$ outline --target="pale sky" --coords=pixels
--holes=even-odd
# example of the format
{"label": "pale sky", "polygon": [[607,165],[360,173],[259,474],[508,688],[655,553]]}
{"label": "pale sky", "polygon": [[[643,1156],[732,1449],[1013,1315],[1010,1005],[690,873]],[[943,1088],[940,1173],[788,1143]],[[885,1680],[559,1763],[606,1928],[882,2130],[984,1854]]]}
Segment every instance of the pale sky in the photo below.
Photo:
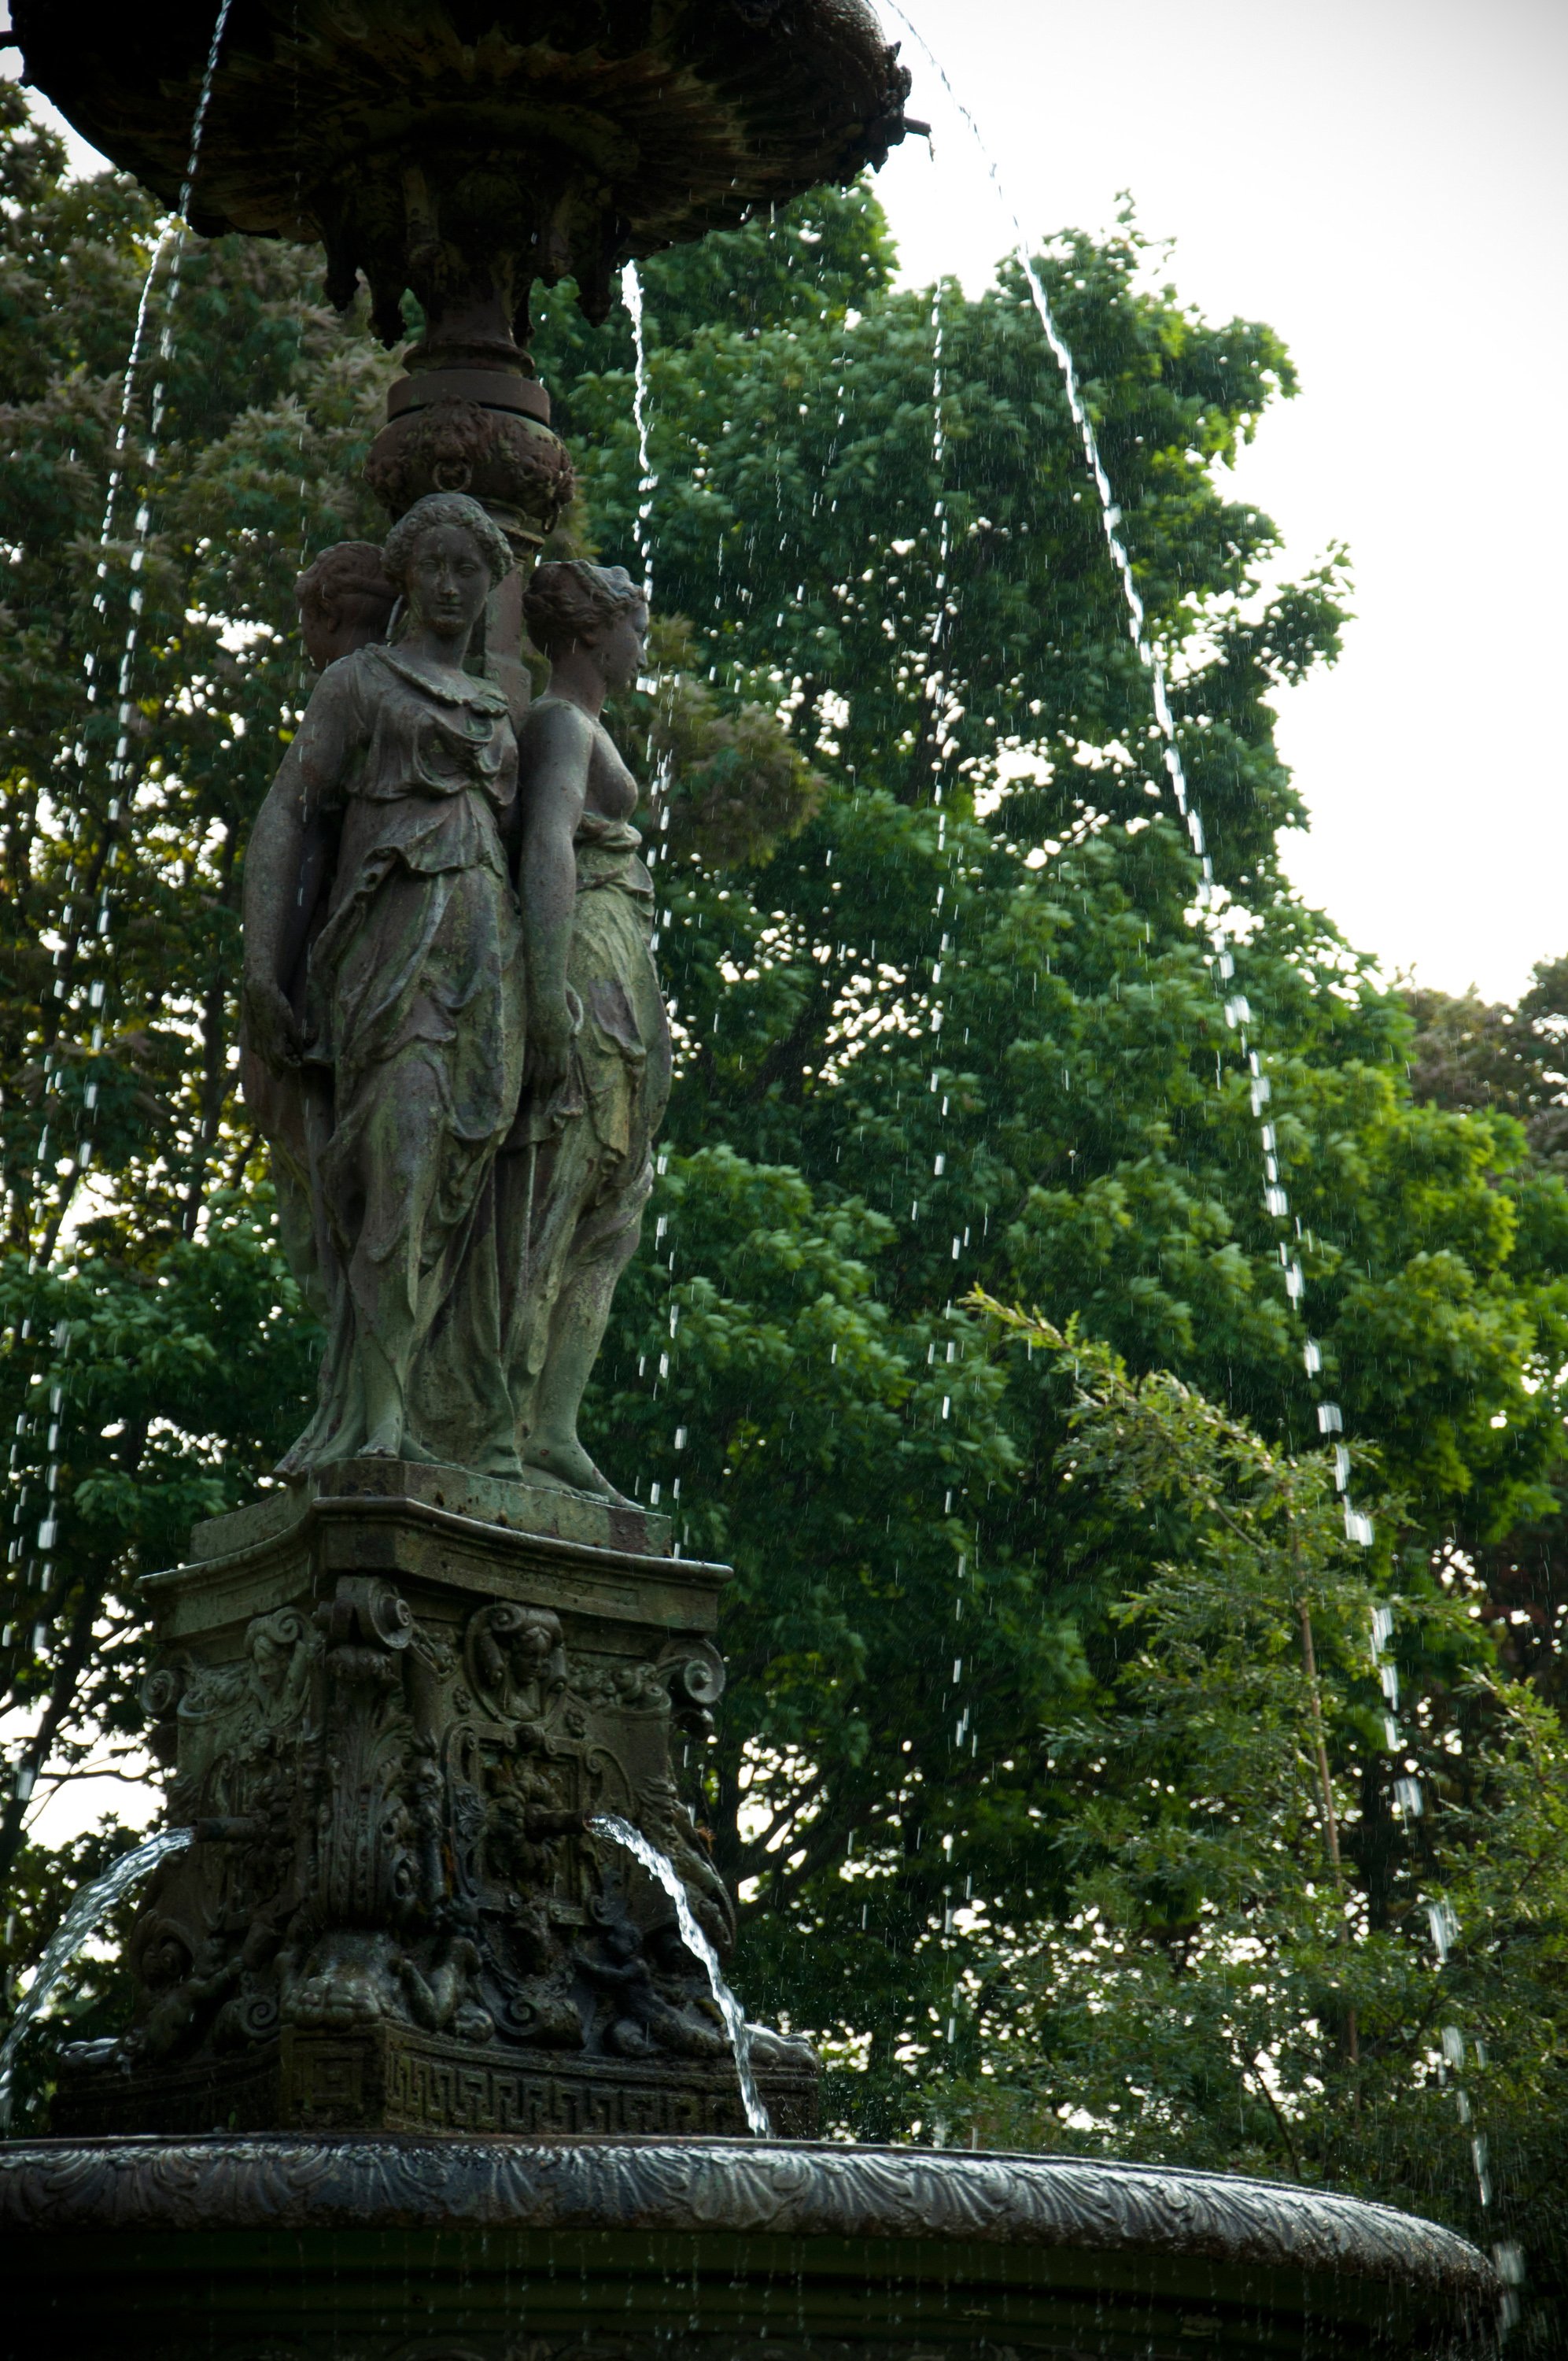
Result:
{"label": "pale sky", "polygon": [[[1338,668],[1281,698],[1279,739],[1313,818],[1288,852],[1293,878],[1360,946],[1432,985],[1513,997],[1537,959],[1568,951],[1568,765],[1556,703],[1566,692],[1558,588],[1568,526],[1562,440],[1568,366],[1568,7],[1543,0],[1101,0],[1070,9],[1027,0],[903,0],[983,129],[1026,228],[1109,227],[1126,188],[1146,234],[1176,241],[1169,275],[1211,316],[1266,319],[1292,349],[1302,390],[1265,423],[1234,480],[1283,530],[1289,563],[1303,566],[1336,539],[1350,544],[1356,614]],[[881,182],[909,276],[923,283],[941,269],[981,284],[999,238],[997,206],[970,140],[909,39],[913,112],[937,128],[936,165],[914,140],[891,159]]]}

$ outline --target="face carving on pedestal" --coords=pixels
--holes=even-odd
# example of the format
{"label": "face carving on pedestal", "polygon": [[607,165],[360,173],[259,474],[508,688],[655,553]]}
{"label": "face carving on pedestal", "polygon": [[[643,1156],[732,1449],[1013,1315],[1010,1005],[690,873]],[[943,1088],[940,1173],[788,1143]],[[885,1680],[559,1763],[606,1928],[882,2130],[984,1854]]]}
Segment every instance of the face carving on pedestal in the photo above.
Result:
{"label": "face carving on pedestal", "polygon": [[483,1608],[471,1619],[465,1649],[465,1665],[474,1699],[482,1712],[500,1722],[537,1722],[550,1697],[564,1689],[566,1680],[566,1662],[560,1620],[553,1611],[507,1604]]}

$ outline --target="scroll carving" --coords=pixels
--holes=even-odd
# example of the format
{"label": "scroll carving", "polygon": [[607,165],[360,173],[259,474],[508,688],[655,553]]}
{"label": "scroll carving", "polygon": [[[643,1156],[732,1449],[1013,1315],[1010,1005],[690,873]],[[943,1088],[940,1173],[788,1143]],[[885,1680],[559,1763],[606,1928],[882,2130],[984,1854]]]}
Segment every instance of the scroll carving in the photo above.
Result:
{"label": "scroll carving", "polygon": [[[231,1661],[175,1653],[149,1679],[147,1699],[175,1763],[170,1810],[196,1828],[196,1844],[158,1872],[129,1947],[139,1998],[134,2023],[120,2038],[67,2053],[78,2077],[247,2072],[248,2061],[275,2055],[281,2036],[403,2042],[433,2038],[485,2056],[724,2067],[729,2041],[701,1971],[681,1944],[669,1902],[641,1871],[588,1832],[593,1813],[611,1809],[631,1819],[675,1864],[698,1922],[721,1953],[734,1943],[734,1908],[668,1766],[673,1727],[694,1727],[722,1684],[722,1664],[706,1642],[638,1642],[644,1653],[575,1657],[555,1609],[493,1598],[428,1622],[389,1580],[344,1573],[313,1610],[294,1604],[252,1619]],[[804,2045],[775,2044],[763,2059],[812,2075]]]}

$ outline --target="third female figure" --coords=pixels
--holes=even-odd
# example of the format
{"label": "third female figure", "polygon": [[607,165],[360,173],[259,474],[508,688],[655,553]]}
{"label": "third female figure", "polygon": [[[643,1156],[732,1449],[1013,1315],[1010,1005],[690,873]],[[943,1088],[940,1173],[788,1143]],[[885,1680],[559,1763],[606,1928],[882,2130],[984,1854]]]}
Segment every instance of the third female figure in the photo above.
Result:
{"label": "third female figure", "polygon": [[521,730],[519,885],[529,969],[528,1063],[519,1151],[504,1159],[522,1211],[505,1226],[515,1245],[508,1355],[521,1457],[531,1475],[611,1496],[613,1491],[576,1437],[579,1405],[604,1334],[615,1284],[636,1246],[652,1180],[652,1145],[669,1098],[671,1040],[651,950],[654,893],[631,819],[639,791],[599,718],[608,694],[632,686],[642,664],[648,614],[643,594],[624,570],[576,562],[541,565],[525,592],[524,615],[531,639],[552,664],[547,693],[531,706]]}

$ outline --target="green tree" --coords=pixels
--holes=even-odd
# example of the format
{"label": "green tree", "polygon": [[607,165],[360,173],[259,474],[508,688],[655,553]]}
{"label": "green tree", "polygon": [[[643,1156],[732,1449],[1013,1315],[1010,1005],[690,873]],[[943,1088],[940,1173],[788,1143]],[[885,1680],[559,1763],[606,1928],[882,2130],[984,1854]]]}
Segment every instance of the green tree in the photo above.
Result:
{"label": "green tree", "polygon": [[1085,1332],[984,1303],[1000,1336],[1070,1374],[1073,1399],[1059,1472],[1146,1569],[1112,1611],[1119,1661],[1091,1706],[1049,1730],[1052,1835],[1066,1896],[1014,1896],[1005,1920],[970,1908],[951,1948],[961,2035],[927,2097],[954,2136],[1262,2173],[1356,2190],[1458,2223],[1484,2244],[1524,2246],[1533,2267],[1526,2348],[1555,2350],[1568,2217],[1562,2172],[1568,1927],[1568,1742],[1559,1719],[1528,1685],[1498,1678],[1470,1579],[1432,1566],[1398,1498],[1376,1502],[1380,1545],[1370,1554],[1347,1541],[1329,1452],[1285,1453],[1164,1372],[1138,1378]]}
{"label": "green tree", "polygon": [[[1409,1050],[1410,1089],[1419,1101],[1437,1108],[1483,1111],[1521,1126],[1530,1165],[1541,1174],[1562,1174],[1568,1159],[1568,1070],[1563,1046],[1568,1028],[1568,959],[1537,962],[1528,989],[1516,1005],[1486,1003],[1474,989],[1462,996],[1409,988],[1405,994],[1415,1026]],[[1476,1568],[1481,1581],[1481,1605],[1503,1664],[1517,1676],[1528,1679],[1568,1718],[1568,1659],[1561,1643],[1568,1620],[1568,1550],[1564,1544],[1563,1485],[1561,1472],[1552,1479],[1551,1503],[1501,1534],[1478,1534],[1463,1522],[1451,1538],[1451,1552]]]}
{"label": "green tree", "polygon": [[[1557,1514],[1568,1199],[1507,1117],[1411,1104],[1407,1010],[1282,880],[1274,835],[1300,813],[1272,739],[1277,694],[1335,652],[1343,614],[1339,561],[1269,593],[1273,527],[1225,492],[1225,464],[1292,372],[1270,330],[1207,324],[1146,280],[1137,233],[1058,241],[1041,263],[1081,364],[1205,821],[1239,972],[1223,985],[1192,914],[1199,866],[1169,808],[1149,705],[1058,381],[1016,271],[983,295],[901,290],[876,203],[854,190],[648,265],[656,603],[666,618],[667,678],[611,718],[652,790],[662,960],[675,1016],[677,1085],[644,1251],[624,1284],[589,1416],[610,1472],[677,1510],[681,1544],[736,1565],[723,1635],[734,1677],[718,1741],[696,1764],[719,1857],[746,1898],[740,1988],[825,2042],[837,2117],[868,2132],[927,2126],[965,2034],[952,1998],[965,1905],[992,1927],[1052,1923],[1072,1907],[1049,1735],[1114,1696],[1122,1599],[1148,1587],[1147,1534],[1058,1476],[1073,1390],[1053,1356],[992,1349],[970,1289],[1079,1316],[1137,1373],[1168,1367],[1288,1453],[1316,1433],[1280,1244],[1300,1257],[1328,1383],[1403,1503],[1400,1547],[1431,1562],[1460,1532],[1487,1547]],[[278,1264],[256,1148],[231,1093],[236,889],[246,827],[301,697],[288,581],[299,555],[370,522],[353,478],[388,364],[317,305],[312,260],[233,240],[187,250],[149,523],[135,798],[109,833],[103,716],[82,765],[82,657],[119,644],[133,584],[123,538],[93,609],[108,445],[150,223],[123,182],[72,187],[14,118],[0,253],[14,440],[36,456],[5,491],[18,621],[0,678],[12,722],[0,1006],[13,1249],[0,1383],[39,1509],[57,1463],[60,1594],[41,1601],[10,1568],[8,1703],[68,1699],[50,1733],[57,1763],[105,1717],[130,1739],[142,1632],[131,1575],[174,1551],[191,1512],[247,1493],[302,1410],[313,1340]],[[635,564],[640,482],[625,318],[588,330],[564,298],[550,303],[535,347],[583,472],[585,544]],[[111,958],[52,1000],[72,829],[112,884]],[[91,1188],[56,1222],[72,1162],[31,1183],[40,1125],[69,1143],[97,1082]],[[58,1463],[47,1442],[52,1356],[37,1346],[63,1320],[71,1352]],[[113,1671],[70,1670],[69,1632],[115,1617]],[[1263,1200],[1261,1119],[1302,1226],[1282,1231]],[[1272,1099],[1264,1118],[1225,999],[1241,994]],[[92,1047],[91,981],[113,986],[103,1044]]]}
{"label": "green tree", "polygon": [[[0,687],[7,724],[0,800],[0,1084],[3,1099],[0,1403],[12,1441],[9,1551],[0,1604],[0,1708],[23,1726],[0,1806],[0,1888],[16,1864],[35,1775],[71,1775],[105,1732],[134,1739],[145,1624],[134,1577],[180,1554],[192,1518],[250,1494],[287,1438],[309,1378],[313,1340],[271,1243],[269,1205],[234,1088],[239,864],[245,834],[299,708],[302,672],[290,596],[292,575],[314,548],[373,521],[356,478],[389,365],[320,303],[314,258],[254,241],[187,242],[177,285],[148,199],[123,177],[70,182],[58,140],[31,123],[15,84],[0,89],[0,398],[12,459],[0,495],[8,570]],[[136,308],[148,270],[150,326],[108,539],[100,541]],[[137,638],[119,718],[120,665],[133,627]],[[38,1528],[57,1534],[47,1583]]]}
{"label": "green tree", "polygon": [[1558,1167],[1568,1147],[1568,1061],[1563,1051],[1568,1031],[1568,959],[1537,962],[1530,987],[1515,1005],[1486,1003],[1475,990],[1454,996],[1428,988],[1409,988],[1405,994],[1415,1026],[1409,1059],[1412,1093],[1421,1102],[1453,1109],[1496,1110],[1522,1122],[1532,1155],[1541,1162]]}
{"label": "green tree", "polygon": [[[748,1990],[817,2030],[845,2068],[838,2101],[865,2130],[925,2121],[922,2085],[946,2047],[954,1897],[1066,1896],[1039,1759],[1044,1729],[1114,1669],[1113,1604],[1146,1576],[1140,1547],[1101,1528],[1052,1477],[1068,1401],[1057,1374],[1026,1354],[989,1373],[962,1293],[974,1281],[1080,1315],[1141,1370],[1168,1367],[1288,1442],[1316,1434],[1313,1398],[1262,1181],[1258,1115],[1204,944],[1189,926],[1198,867],[1165,802],[1146,677],[1131,652],[1061,392],[1017,275],[978,301],[896,291],[875,208],[858,197],[780,217],[712,310],[701,252],[648,267],[656,586],[692,620],[691,664],[722,696],[775,699],[826,782],[815,813],[764,862],[722,866],[689,833],[662,864],[662,947],[682,1038],[659,1257],[631,1275],[601,1389],[603,1412],[664,1493],[680,1475],[687,1540],[740,1569],[725,1631],[737,1676],[709,1789],[720,1854],[751,1898],[742,1964]],[[1102,249],[1067,240],[1043,265],[1083,368],[1153,626],[1171,652],[1183,747],[1228,898],[1283,1178],[1299,1217],[1312,1329],[1351,1436],[1376,1444],[1425,1550],[1556,1515],[1566,1203],[1510,1126],[1411,1106],[1406,1009],[1281,880],[1273,832],[1297,810],[1272,742],[1272,697],[1338,644],[1334,570],[1266,599],[1256,585],[1273,528],[1224,499],[1222,464],[1290,371],[1268,331],[1210,327],[1135,285],[1142,251],[1132,231]],[[814,1211],[881,1217],[861,1243],[872,1298],[913,1385],[897,1439],[844,1495],[805,1438],[817,1372],[803,1354],[777,1406],[693,1316],[707,1297],[744,1300],[733,1217],[740,1180],[778,1164],[798,1172]],[[624,323],[588,338],[550,315],[538,346],[547,376],[565,378],[598,546],[630,557],[639,486]],[[706,1140],[728,1143],[723,1212],[709,1207]],[[814,298],[800,258],[818,236],[834,260]],[[936,315],[942,324],[941,466],[932,406]]]}

